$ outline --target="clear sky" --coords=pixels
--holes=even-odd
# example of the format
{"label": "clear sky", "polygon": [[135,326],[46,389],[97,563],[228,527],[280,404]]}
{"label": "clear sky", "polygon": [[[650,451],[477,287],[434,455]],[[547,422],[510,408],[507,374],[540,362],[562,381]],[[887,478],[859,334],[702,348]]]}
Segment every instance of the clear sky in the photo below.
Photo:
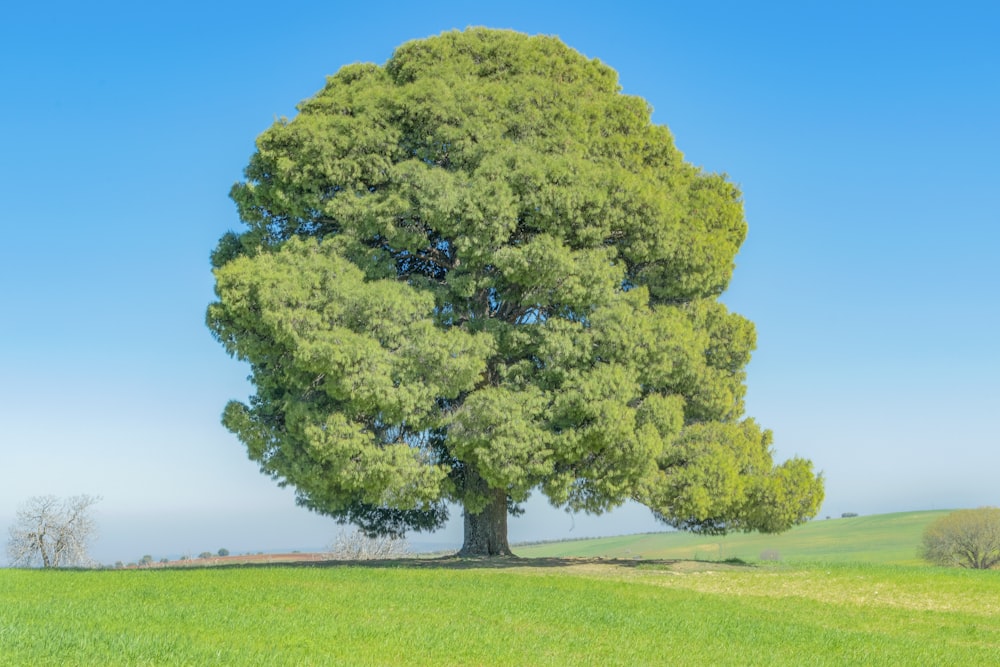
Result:
{"label": "clear sky", "polygon": [[[826,474],[828,496],[820,516],[1000,504],[999,230],[1000,166],[1000,5],[992,2],[572,2],[227,2],[11,3],[0,18],[0,129],[0,529],[9,524],[18,505],[32,495],[101,494],[95,513],[102,533],[92,553],[103,562],[198,552],[318,548],[331,542],[339,527],[294,505],[292,493],[262,475],[218,419],[227,400],[248,396],[247,369],[229,358],[204,327],[204,309],[213,297],[208,255],[221,234],[240,225],[227,193],[247,162],[257,135],[323,86],[325,76],[354,61],[384,62],[405,41],[475,24],[559,36],[572,47],[617,69],[625,93],[647,98],[690,162],[728,175],[743,188],[750,232],[725,302],[757,323],[759,347],[749,368],[748,413],[775,432],[776,457],[805,456]],[[569,516],[536,499],[511,526],[512,541],[658,529],[646,510],[634,507],[600,518]],[[415,542],[460,543],[460,514],[448,529]]]}

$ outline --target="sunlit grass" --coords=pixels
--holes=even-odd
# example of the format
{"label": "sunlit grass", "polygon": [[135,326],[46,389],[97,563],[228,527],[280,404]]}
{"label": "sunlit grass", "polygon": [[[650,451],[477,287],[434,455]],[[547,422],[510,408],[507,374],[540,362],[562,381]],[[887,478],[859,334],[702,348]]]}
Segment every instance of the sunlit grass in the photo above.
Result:
{"label": "sunlit grass", "polygon": [[622,558],[714,560],[738,559],[748,562],[762,560],[762,556],[788,562],[860,562],[921,565],[918,553],[922,532],[928,523],[944,515],[947,511],[926,511],[813,521],[778,535],[746,534],[733,534],[722,537],[669,532],[519,546],[514,549],[518,555],[529,557],[564,557],[568,556]]}
{"label": "sunlit grass", "polygon": [[963,665],[1000,663],[1000,572],[974,572],[928,568],[879,566],[737,567],[709,564],[566,564],[550,561],[520,561],[508,567],[414,563],[390,567],[257,567],[222,569],[68,572],[0,570],[0,665],[663,665],[785,665]]}

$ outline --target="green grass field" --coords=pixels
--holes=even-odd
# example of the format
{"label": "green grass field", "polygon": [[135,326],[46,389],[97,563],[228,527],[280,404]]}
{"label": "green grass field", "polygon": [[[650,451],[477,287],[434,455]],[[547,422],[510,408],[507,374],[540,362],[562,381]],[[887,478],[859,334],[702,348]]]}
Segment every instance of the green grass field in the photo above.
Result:
{"label": "green grass field", "polygon": [[735,534],[722,537],[702,536],[678,532],[669,532],[519,546],[513,550],[522,557],[584,557],[713,560],[739,559],[750,563],[761,560],[765,551],[785,562],[856,562],[919,565],[918,549],[923,531],[928,523],[948,513],[948,511],[925,511],[813,521],[779,535]]}
{"label": "green grass field", "polygon": [[393,567],[262,567],[108,571],[0,571],[0,665],[848,665],[1000,665],[1000,573],[891,566],[738,567],[703,563],[648,564],[544,561],[501,566],[406,562]]}
{"label": "green grass field", "polygon": [[[328,564],[81,571],[0,570],[0,665],[768,665],[1000,665],[1000,571],[976,571],[868,562],[835,562],[840,554],[880,554],[877,527],[884,520],[905,534],[906,515],[821,522],[845,526],[826,563],[805,561],[822,556],[821,541],[806,525],[796,531],[800,562],[749,565],[689,560],[623,560],[541,558],[482,561],[412,559],[377,565]],[[883,542],[886,554],[903,553],[894,539]]]}

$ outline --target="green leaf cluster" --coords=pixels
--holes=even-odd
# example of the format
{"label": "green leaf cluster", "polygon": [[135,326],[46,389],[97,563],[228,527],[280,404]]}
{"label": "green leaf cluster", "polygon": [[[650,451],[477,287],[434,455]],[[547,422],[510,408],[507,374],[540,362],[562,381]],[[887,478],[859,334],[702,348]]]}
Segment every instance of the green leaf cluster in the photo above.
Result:
{"label": "green leaf cluster", "polygon": [[223,419],[266,473],[296,488],[301,503],[379,533],[431,527],[441,522],[446,500],[474,510],[483,506],[482,482],[517,504],[538,488],[555,504],[598,513],[635,498],[672,524],[699,530],[782,530],[816,514],[823,484],[803,459],[774,466],[769,433],[743,417],[744,369],[756,341],[753,324],[719,304],[746,232],[740,192],[728,179],[685,163],[667,128],[652,124],[647,102],[621,93],[615,71],[552,38],[473,28],[404,44],[384,66],[357,64],[343,68],[289,120],[281,120],[260,136],[243,180],[231,190],[246,230],[225,235],[213,255],[218,300],[209,307],[208,325],[230,354],[250,363],[256,393],[247,404],[230,402]]}

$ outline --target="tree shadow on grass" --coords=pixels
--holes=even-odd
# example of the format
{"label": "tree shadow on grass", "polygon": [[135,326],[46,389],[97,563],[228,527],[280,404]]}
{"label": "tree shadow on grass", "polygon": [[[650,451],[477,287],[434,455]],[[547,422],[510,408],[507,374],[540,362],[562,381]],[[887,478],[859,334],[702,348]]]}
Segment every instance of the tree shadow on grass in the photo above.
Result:
{"label": "tree shadow on grass", "polygon": [[[698,561],[671,559],[605,558],[595,557],[510,557],[474,558],[451,556],[433,558],[418,558],[404,559],[384,564],[393,567],[409,567],[415,569],[532,569],[565,568],[583,568],[597,566],[608,568],[651,570],[688,571],[728,569],[733,568],[750,568],[754,566],[738,559],[732,559],[725,561]],[[377,561],[354,562],[355,565],[376,566]]]}
{"label": "tree shadow on grass", "polygon": [[701,561],[670,559],[624,559],[589,557],[477,557],[439,556],[376,560],[307,559],[297,560],[266,560],[266,556],[259,560],[246,560],[242,562],[170,564],[153,569],[185,569],[308,568],[371,568],[425,570],[514,570],[545,569],[590,569],[657,570],[681,573],[704,571],[735,570],[748,569],[758,567],[738,559],[731,559],[724,561]]}

